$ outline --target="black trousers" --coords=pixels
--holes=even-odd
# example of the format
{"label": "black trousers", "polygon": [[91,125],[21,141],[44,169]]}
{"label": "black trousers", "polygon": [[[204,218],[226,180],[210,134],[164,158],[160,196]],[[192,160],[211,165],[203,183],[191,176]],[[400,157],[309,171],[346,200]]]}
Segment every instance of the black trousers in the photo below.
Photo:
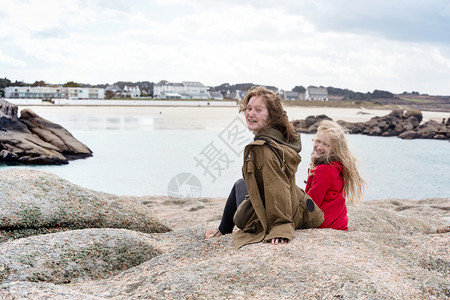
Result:
{"label": "black trousers", "polygon": [[219,226],[219,231],[223,234],[233,233],[232,232],[235,225],[233,221],[233,217],[236,211],[238,206],[241,204],[248,192],[245,180],[241,178],[234,184],[226,202],[221,222]]}

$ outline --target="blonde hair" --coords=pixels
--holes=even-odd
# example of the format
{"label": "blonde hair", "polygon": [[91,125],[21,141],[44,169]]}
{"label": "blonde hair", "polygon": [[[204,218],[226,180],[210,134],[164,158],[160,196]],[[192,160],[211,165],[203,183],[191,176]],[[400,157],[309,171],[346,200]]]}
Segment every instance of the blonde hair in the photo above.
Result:
{"label": "blonde hair", "polygon": [[266,106],[269,114],[268,126],[276,129],[283,133],[285,137],[287,142],[291,142],[296,140],[298,136],[289,120],[286,112],[283,108],[280,95],[260,86],[250,88],[248,92],[245,96],[239,103],[239,112],[245,111],[249,102],[252,97],[260,97]]}
{"label": "blonde hair", "polygon": [[348,200],[352,203],[358,203],[362,198],[363,200],[366,182],[362,178],[359,173],[356,166],[357,159],[351,152],[348,146],[347,138],[346,136],[348,131],[337,123],[329,120],[324,120],[320,122],[317,132],[321,131],[328,135],[331,141],[330,146],[330,151],[327,158],[327,163],[336,158],[343,164],[344,191]]}

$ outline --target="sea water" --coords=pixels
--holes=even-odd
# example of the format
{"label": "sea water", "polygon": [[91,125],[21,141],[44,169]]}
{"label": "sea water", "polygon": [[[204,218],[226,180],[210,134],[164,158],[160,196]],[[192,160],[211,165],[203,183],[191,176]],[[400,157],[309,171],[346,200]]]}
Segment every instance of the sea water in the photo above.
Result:
{"label": "sea water", "polygon": [[[53,173],[71,182],[90,189],[121,195],[167,195],[185,197],[226,197],[235,181],[241,177],[242,151],[246,143],[252,139],[252,134],[246,130],[242,117],[225,110],[225,117],[205,120],[205,114],[191,116],[190,120],[183,120],[183,111],[175,118],[164,118],[172,108],[153,110],[151,114],[146,111],[123,114],[120,109],[100,114],[91,112],[87,109],[81,113],[65,109],[45,111],[37,114],[66,128],[80,141],[87,145],[93,152],[93,157],[71,161],[68,165],[54,166],[0,166],[0,171],[10,168],[29,168]],[[449,141],[425,140],[403,140],[396,137],[374,137],[362,135],[349,135],[350,148],[359,159],[359,171],[368,184],[364,200],[396,198],[418,199],[450,196],[450,145]],[[297,184],[304,189],[312,146],[312,134],[302,134],[302,159],[296,176]],[[221,110],[216,108],[215,113]]]}

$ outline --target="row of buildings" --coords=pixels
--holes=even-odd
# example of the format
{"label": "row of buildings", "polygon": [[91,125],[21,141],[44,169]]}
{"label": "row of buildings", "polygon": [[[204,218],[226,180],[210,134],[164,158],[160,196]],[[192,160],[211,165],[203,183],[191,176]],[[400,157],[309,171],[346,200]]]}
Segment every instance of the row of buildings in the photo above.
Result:
{"label": "row of buildings", "polygon": [[280,95],[283,100],[292,101],[304,100],[309,101],[329,101],[327,88],[323,87],[308,87],[304,93],[301,93],[293,91],[285,91],[283,90],[279,91]]}
{"label": "row of buildings", "polygon": [[[228,91],[224,96],[220,91],[208,91],[207,87],[202,84],[203,83],[197,82],[184,81],[181,83],[173,83],[163,80],[154,85],[153,92],[154,98],[163,99],[214,99],[216,100],[231,99],[241,100],[245,95],[246,91],[237,90],[233,92]],[[320,101],[328,101],[328,95],[327,88],[321,87],[308,87],[305,93],[301,93],[292,91],[286,91],[282,90],[278,91],[283,100],[297,101],[297,100]]]}
{"label": "row of buildings", "polygon": [[91,88],[69,87],[34,87],[24,86],[26,87],[18,86],[11,86],[5,88],[5,98],[15,98],[38,99],[46,100],[57,99],[68,99],[72,100],[77,99],[105,99],[104,94],[105,90],[102,88]]}
{"label": "row of buildings", "polygon": [[[25,87],[11,86],[5,88],[5,98],[19,98],[48,100],[55,99],[84,100],[95,100],[116,97],[129,97],[133,98],[148,97],[151,95],[151,91],[145,89],[141,90],[138,86],[126,86],[122,89],[116,85],[110,85],[105,88],[58,87]],[[245,95],[247,91],[227,91],[225,95],[218,91],[210,91],[202,83],[194,81],[184,81],[180,83],[176,83],[163,80],[153,85],[153,98],[158,99],[208,99],[219,100],[230,99],[241,100]],[[328,101],[328,96],[327,89],[322,87],[308,87],[305,93],[301,93],[281,90],[278,92],[283,100],[294,101],[298,100],[319,101]]]}

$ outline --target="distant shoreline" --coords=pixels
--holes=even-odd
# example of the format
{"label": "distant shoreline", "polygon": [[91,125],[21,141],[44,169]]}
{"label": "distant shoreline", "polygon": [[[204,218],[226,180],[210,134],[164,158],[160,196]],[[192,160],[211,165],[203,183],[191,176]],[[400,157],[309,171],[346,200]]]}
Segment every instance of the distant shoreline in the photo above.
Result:
{"label": "distant shoreline", "polygon": [[[185,125],[190,128],[189,124],[195,124],[196,127],[225,126],[239,115],[239,110],[237,105],[231,106],[183,106],[179,105],[167,106],[139,106],[135,105],[119,106],[114,106],[110,105],[104,106],[98,105],[94,106],[72,105],[18,105],[20,110],[29,108],[41,116],[56,114],[62,110],[74,112],[77,114],[114,115],[124,115],[128,116],[141,115],[162,119],[169,126],[176,125],[181,128]],[[319,115],[324,114],[336,121],[341,120],[349,122],[365,122],[376,116],[384,116],[390,113],[394,109],[383,107],[376,108],[354,107],[309,106],[289,105],[284,105],[290,121],[300,119],[304,119],[311,115]],[[434,120],[440,122],[444,119],[450,118],[450,112],[430,111],[422,111],[424,121],[429,120]]]}
{"label": "distant shoreline", "polygon": [[59,99],[52,99],[53,102],[43,101],[40,99],[3,99],[18,106],[132,106],[162,106],[160,107],[169,106],[183,106],[192,107],[199,106],[230,107],[237,106],[237,100],[212,100],[214,99],[206,100],[81,100]]}
{"label": "distant shoreline", "polygon": [[[117,106],[121,107],[126,106],[140,106],[144,107],[148,106],[161,107],[233,107],[238,106],[238,100],[234,99],[215,100],[213,99],[187,99],[183,100],[173,99],[127,99],[93,100],[83,100],[53,99],[53,103],[39,99],[21,99],[1,98],[19,106],[112,106]],[[436,105],[430,104],[424,105],[410,104],[412,105],[398,104],[382,104],[369,101],[361,101],[357,100],[353,101],[291,101],[283,100],[284,107],[310,107],[321,108],[325,107],[334,108],[355,108],[383,110],[388,110],[401,109],[406,110],[410,109],[414,110],[436,112],[445,112],[450,113],[450,107],[446,105]]]}
{"label": "distant shoreline", "polygon": [[[201,106],[224,107],[233,107],[238,105],[238,100],[234,99],[225,99],[221,100],[211,99],[164,99],[142,98],[123,98],[92,100],[87,100],[53,99],[50,101],[39,99],[34,99],[30,98],[26,99],[0,98],[20,106],[52,106],[56,105],[61,106],[90,106],[140,106],[144,107],[148,106],[163,107],[169,106],[174,107],[188,107]],[[439,112],[446,112],[450,113],[450,104],[440,103],[431,103],[428,101],[418,103],[416,102],[407,103],[383,102],[378,102],[363,100],[348,100],[312,101],[296,101],[282,100],[284,107],[312,107],[355,108],[385,110],[403,109],[406,110],[410,109],[422,111]]]}

